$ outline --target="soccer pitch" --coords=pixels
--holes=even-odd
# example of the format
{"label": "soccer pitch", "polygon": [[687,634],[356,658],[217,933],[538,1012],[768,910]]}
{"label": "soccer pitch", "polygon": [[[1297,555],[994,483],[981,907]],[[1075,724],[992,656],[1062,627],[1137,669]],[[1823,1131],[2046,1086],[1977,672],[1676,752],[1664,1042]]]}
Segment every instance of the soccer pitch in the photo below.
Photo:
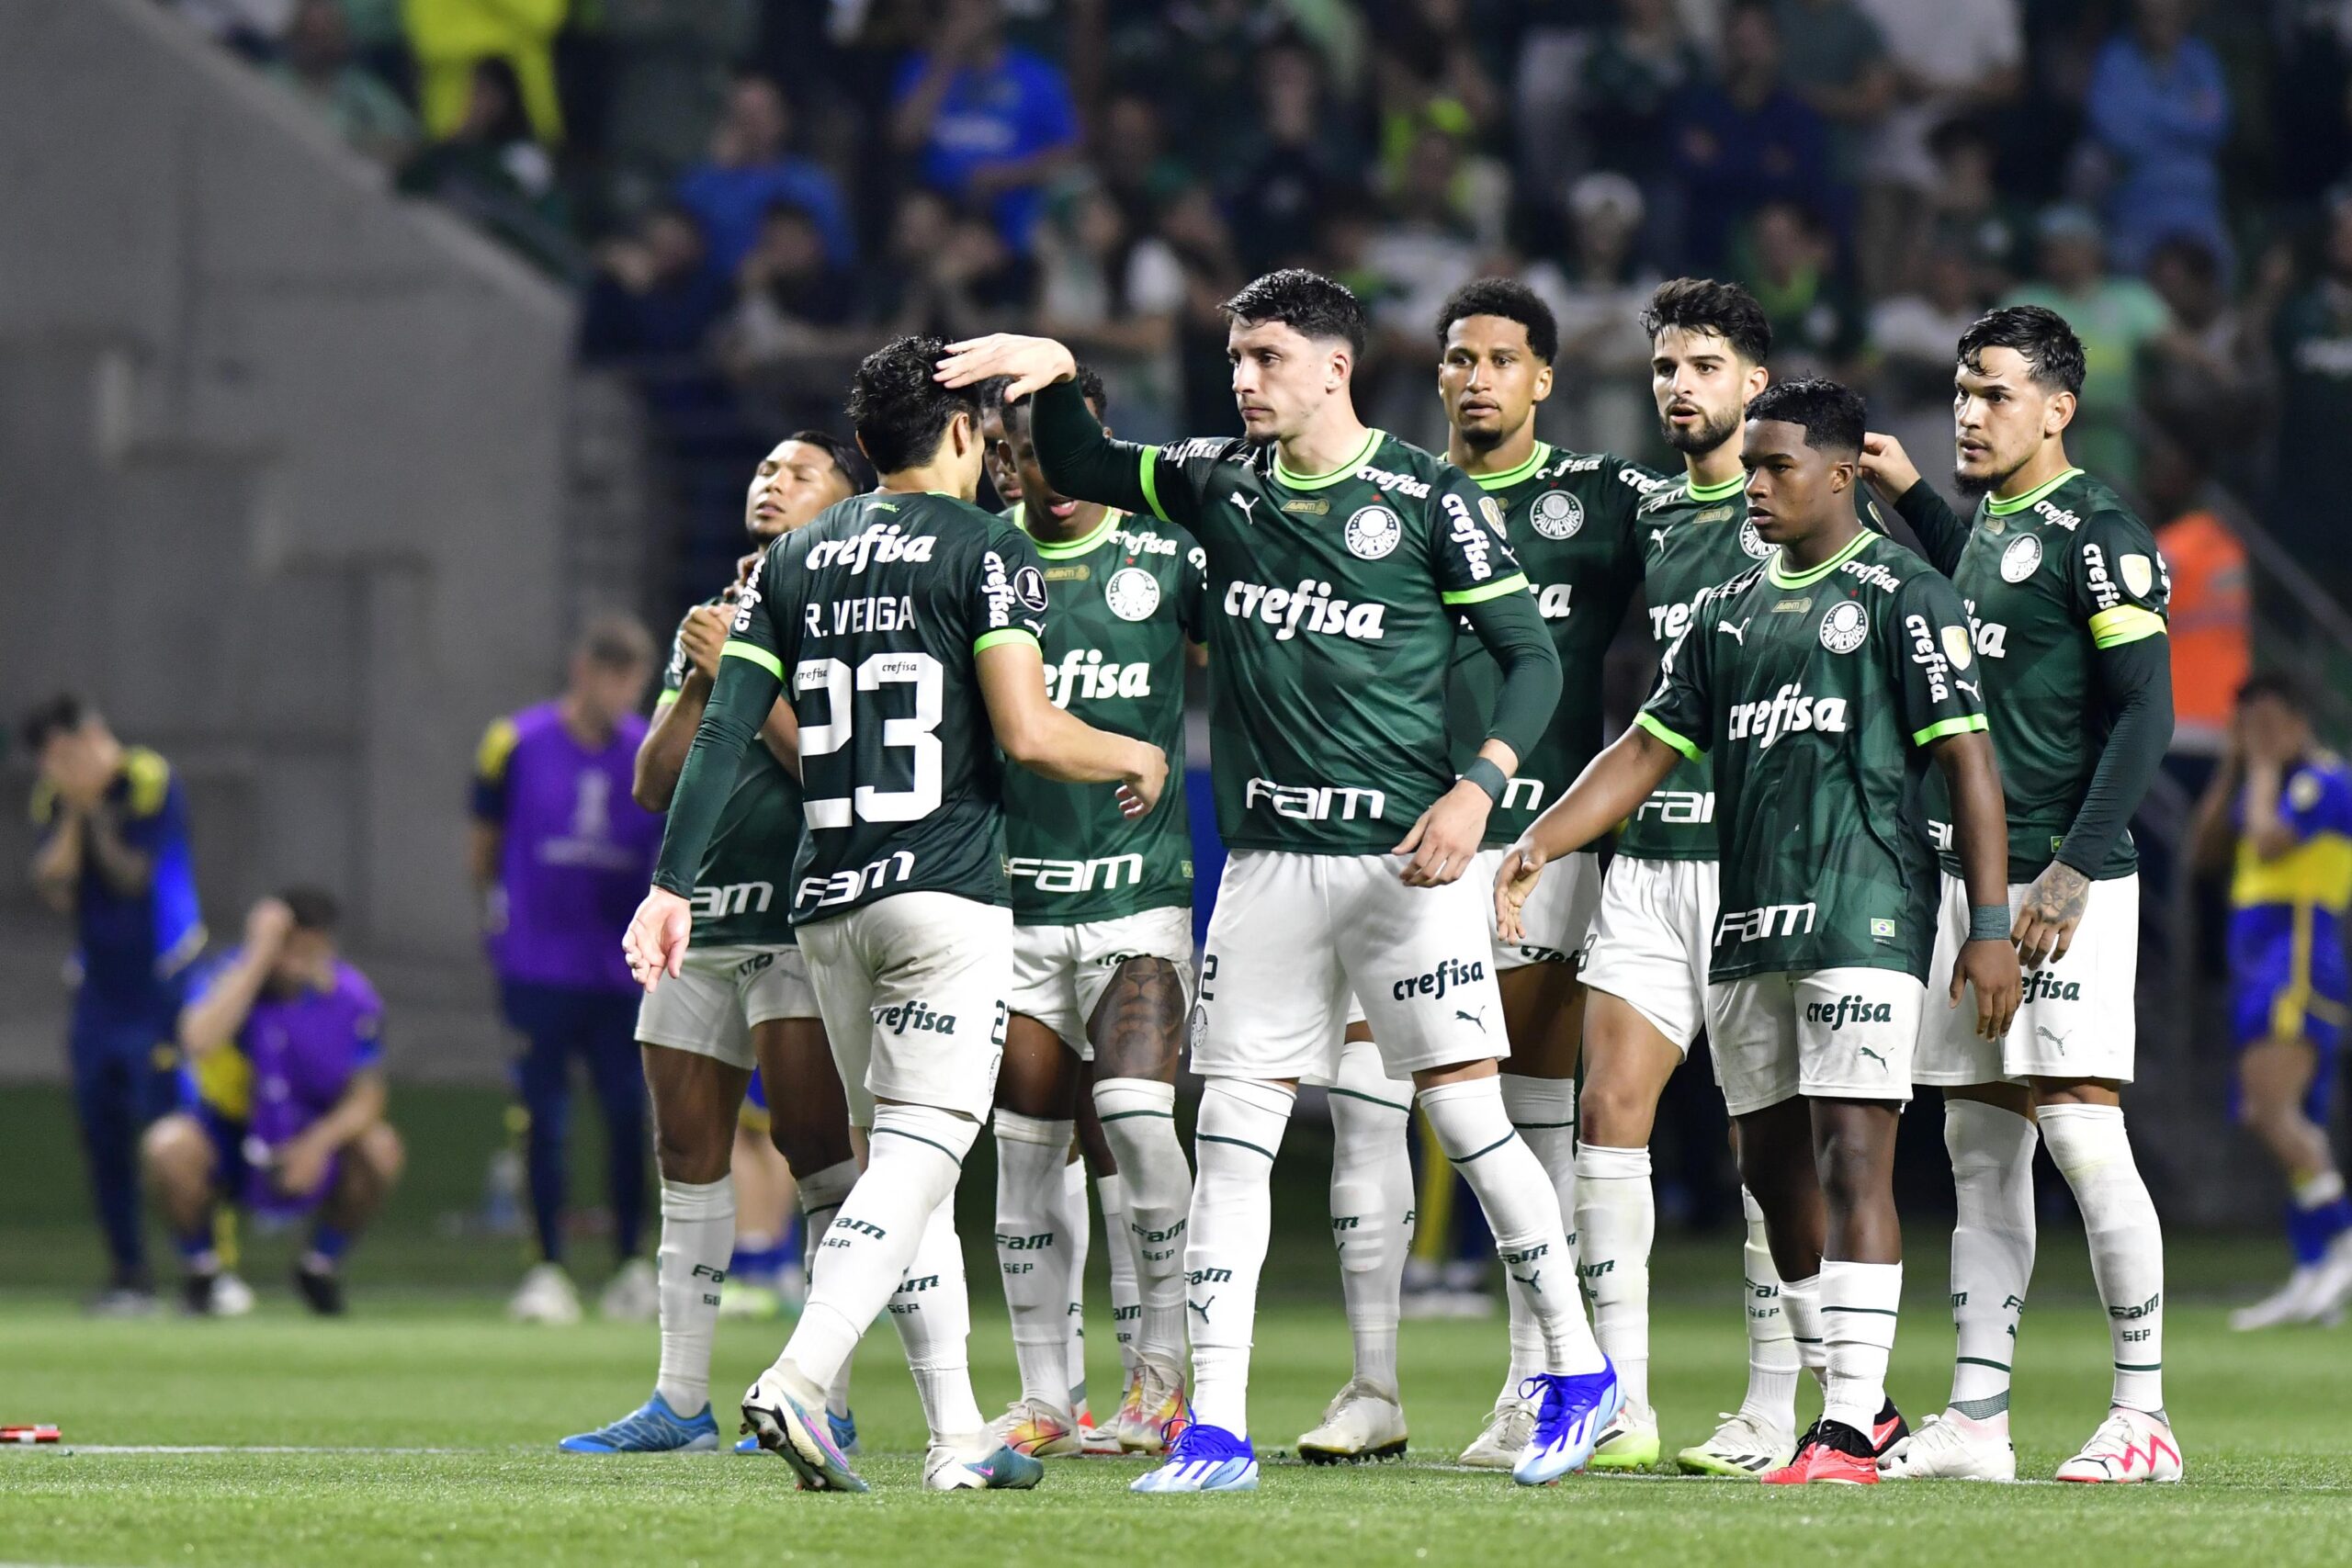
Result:
{"label": "soccer pitch", "polygon": [[[1256,1495],[1152,1498],[1125,1493],[1142,1461],[1057,1461],[1035,1493],[933,1496],[917,1489],[920,1412],[887,1323],[865,1342],[855,1396],[872,1495],[801,1495],[772,1456],[572,1457],[553,1452],[554,1438],[618,1415],[644,1396],[654,1354],[650,1325],[523,1328],[501,1322],[494,1298],[378,1292],[340,1323],[302,1318],[280,1299],[245,1321],[88,1323],[53,1299],[0,1303],[0,1419],[62,1421],[74,1451],[0,1450],[0,1559],[11,1563],[328,1565],[811,1562],[1034,1564],[1059,1558],[1215,1564],[1574,1560],[1654,1562],[1982,1564],[2034,1553],[2062,1561],[2341,1565],[2352,1553],[2352,1343],[2346,1330],[2232,1337],[2213,1303],[2177,1305],[2167,1348],[2170,1407],[2188,1459],[2188,1483],[2165,1489],[1918,1483],[1779,1491],[1737,1482],[1579,1477],[1533,1492],[1447,1465],[1490,1401],[1503,1352],[1500,1321],[1408,1324],[1402,1362],[1415,1447],[1405,1463],[1317,1470],[1277,1457],[1346,1375],[1347,1337],[1336,1307],[1286,1299],[1260,1317],[1253,1416],[1267,1464]],[[2054,1256],[2051,1288],[2028,1314],[2016,1417],[2022,1474],[2046,1477],[2102,1414],[2108,1345],[2094,1305]],[[1745,1377],[1735,1302],[1674,1283],[1657,1315],[1653,1377],[1668,1450],[1704,1436]],[[1951,1337],[1935,1290],[1942,1260],[1921,1257],[1892,1385],[1913,1419],[1940,1407]],[[980,1274],[972,1360],[984,1402],[1014,1389],[1006,1327]],[[774,1353],[780,1324],[723,1324],[715,1388],[733,1395]],[[1094,1348],[1093,1388],[1117,1387],[1107,1335]],[[2080,1246],[2063,1230],[2044,1237],[2053,1255]]]}

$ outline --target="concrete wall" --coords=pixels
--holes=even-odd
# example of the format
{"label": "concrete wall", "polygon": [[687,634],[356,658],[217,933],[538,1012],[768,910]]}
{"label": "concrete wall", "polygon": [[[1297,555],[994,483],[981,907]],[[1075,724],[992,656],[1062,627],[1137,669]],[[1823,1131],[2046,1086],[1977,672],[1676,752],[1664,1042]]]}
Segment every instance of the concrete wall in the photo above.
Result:
{"label": "concrete wall", "polygon": [[[462,863],[464,776],[475,739],[491,716],[544,694],[558,676],[562,632],[562,435],[572,308],[563,295],[442,212],[401,199],[300,104],[143,0],[0,0],[0,716],[62,685],[95,694],[124,736],[163,748],[192,783],[208,913],[231,928],[254,892],[299,876],[344,895],[358,950],[413,980],[421,1006],[463,999],[468,1018],[481,1010]],[[56,1047],[39,1022],[58,1001],[45,953],[0,971],[0,1075],[51,1066]],[[0,911],[12,930],[35,930],[21,893],[22,812],[0,800]],[[28,776],[12,757],[0,787],[15,796]]]}

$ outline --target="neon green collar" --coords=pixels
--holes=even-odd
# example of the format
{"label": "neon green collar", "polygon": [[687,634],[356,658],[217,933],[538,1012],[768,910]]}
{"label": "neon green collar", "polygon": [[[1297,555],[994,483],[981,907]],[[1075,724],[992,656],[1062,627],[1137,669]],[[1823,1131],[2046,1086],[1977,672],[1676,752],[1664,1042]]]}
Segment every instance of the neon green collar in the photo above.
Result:
{"label": "neon green collar", "polygon": [[1784,572],[1785,548],[1776,551],[1768,572],[1774,585],[1782,588],[1803,588],[1819,581],[1859,554],[1875,536],[1865,527],[1845,547],[1826,561],[1801,574],[1789,575]]}
{"label": "neon green collar", "polygon": [[1747,481],[1745,476],[1736,476],[1717,485],[1702,487],[1686,475],[1684,482],[1687,493],[1693,502],[1703,503],[1723,500],[1744,488]]}
{"label": "neon green collar", "polygon": [[1985,506],[1988,515],[2005,516],[2030,508],[2065,483],[2082,473],[2081,469],[2071,466],[2024,494],[2005,500],[1987,497]]}
{"label": "neon green collar", "polygon": [[[1063,559],[1091,553],[1126,515],[1116,509],[1106,509],[1103,518],[1097,526],[1080,538],[1066,542],[1053,543],[1032,537],[1039,557],[1049,559]],[[1027,533],[1025,502],[1021,505],[1020,524]]]}
{"label": "neon green collar", "polygon": [[1377,428],[1369,428],[1363,445],[1353,456],[1329,472],[1317,476],[1297,476],[1285,468],[1278,452],[1273,462],[1273,476],[1276,481],[1293,490],[1313,490],[1329,487],[1350,477],[1368,460],[1385,436],[1385,433]]}
{"label": "neon green collar", "polygon": [[1521,463],[1505,471],[1490,474],[1470,476],[1481,489],[1490,491],[1508,487],[1521,481],[1551,459],[1554,450],[1550,445],[1539,440],[1534,445],[1531,455]]}

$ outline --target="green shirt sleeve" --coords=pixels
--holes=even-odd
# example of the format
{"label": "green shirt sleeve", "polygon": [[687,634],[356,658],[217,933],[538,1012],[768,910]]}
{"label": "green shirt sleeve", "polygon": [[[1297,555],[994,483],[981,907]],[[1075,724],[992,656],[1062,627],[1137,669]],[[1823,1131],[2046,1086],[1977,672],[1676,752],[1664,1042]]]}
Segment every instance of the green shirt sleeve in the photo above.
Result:
{"label": "green shirt sleeve", "polygon": [[2094,513],[2081,527],[2068,566],[2072,606],[2092,637],[2099,710],[2108,726],[2107,738],[2074,822],[2058,848],[2056,859],[2095,875],[2143,801],[2169,745],[2174,721],[2169,646],[2166,629],[2169,576],[2145,526],[2127,514],[2109,511]]}
{"label": "green shirt sleeve", "polygon": [[1882,655],[1894,663],[1903,731],[1913,746],[1925,746],[1951,734],[1987,730],[1989,727],[1984,701],[1982,672],[1976,666],[1966,611],[1954,586],[1943,576],[1921,572],[1906,581],[1894,595],[1894,626],[1882,617],[1879,629]]}
{"label": "green shirt sleeve", "polygon": [[1948,578],[1956,571],[1967,540],[1969,527],[1924,478],[1895,502],[1895,511],[1918,536],[1928,562]]}
{"label": "green shirt sleeve", "polygon": [[1517,590],[1478,599],[1464,605],[1463,613],[1475,635],[1502,670],[1502,682],[1487,721],[1487,736],[1508,743],[1521,759],[1526,758],[1541,739],[1557,705],[1564,680],[1558,655],[1522,577]]}
{"label": "green shirt sleeve", "polygon": [[1711,747],[1713,734],[1713,606],[1719,602],[1712,593],[1702,599],[1682,635],[1661,657],[1659,686],[1634,718],[1634,724],[1692,761]]}
{"label": "green shirt sleeve", "polygon": [[654,886],[691,898],[707,843],[733,788],[744,750],[753,740],[784,684],[785,658],[797,643],[786,641],[797,628],[797,611],[790,589],[801,573],[785,565],[799,537],[789,534],[768,547],[739,596],[729,638],[722,648],[716,682],[673,791],[653,881]]}
{"label": "green shirt sleeve", "polygon": [[1200,505],[1185,460],[1194,447],[1221,444],[1191,443],[1171,450],[1111,439],[1091,413],[1074,379],[1053,384],[1033,394],[1032,434],[1040,466],[1056,490],[1066,495],[1189,526],[1196,522]]}

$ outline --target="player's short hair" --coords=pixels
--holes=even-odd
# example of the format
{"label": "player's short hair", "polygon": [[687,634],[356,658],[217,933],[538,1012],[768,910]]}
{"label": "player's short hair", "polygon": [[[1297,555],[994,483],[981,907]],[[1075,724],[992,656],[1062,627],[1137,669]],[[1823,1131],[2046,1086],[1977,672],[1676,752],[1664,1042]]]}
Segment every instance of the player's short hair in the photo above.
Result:
{"label": "player's short hair", "polygon": [[79,730],[96,715],[96,709],[75,694],[62,692],[46,698],[28,710],[20,721],[19,733],[24,750],[37,756],[52,739]]}
{"label": "player's short hair", "polygon": [[1807,377],[1772,383],[1747,403],[1745,417],[1748,421],[1783,422],[1803,427],[1807,445],[1819,451],[1855,455],[1860,453],[1866,426],[1865,400],[1855,390],[1827,378]]}
{"label": "player's short hair", "polygon": [[656,644],[641,621],[629,614],[607,611],[593,616],[584,626],[575,647],[576,655],[594,665],[611,671],[624,671],[650,667],[656,660]]}
{"label": "player's short hair", "polygon": [[1772,342],[1771,325],[1755,297],[1744,286],[1711,279],[1682,277],[1659,284],[1639,319],[1640,327],[1652,340],[1668,328],[1723,337],[1739,356],[1754,366],[1767,364]]}
{"label": "player's short hair", "polygon": [[1990,347],[2006,347],[2017,353],[2026,363],[2030,379],[2046,389],[2080,394],[2086,372],[2084,345],[2067,321],[2059,313],[2036,304],[1998,307],[1983,314],[1963,332],[1957,345],[1958,362],[1974,371],[1982,371],[1982,354]]}
{"label": "player's short hair", "polygon": [[294,930],[331,934],[338,927],[341,916],[340,905],[331,893],[314,886],[303,885],[288,887],[276,895],[291,914]]}
{"label": "player's short hair", "polygon": [[786,440],[813,446],[824,452],[853,494],[862,494],[873,489],[875,481],[872,468],[854,443],[828,432],[812,429],[804,429],[793,432]]}
{"label": "player's short hair", "polygon": [[[1083,400],[1099,423],[1105,418],[1108,407],[1107,389],[1100,372],[1088,364],[1080,361],[1076,366],[1075,380]],[[1013,405],[1026,410],[1032,407],[1034,394],[1025,394]]]}
{"label": "player's short hair", "polygon": [[2284,671],[2268,670],[2256,672],[2241,684],[2236,694],[2236,705],[2243,707],[2264,698],[2275,700],[2298,714],[2308,713],[2306,696],[2301,683]]}
{"label": "player's short hair", "polygon": [[964,412],[978,420],[982,405],[978,388],[948,388],[935,378],[934,368],[946,353],[945,342],[933,334],[902,336],[868,355],[856,367],[846,407],[861,446],[878,471],[885,475],[912,468],[931,458],[954,416]]}
{"label": "player's short hair", "polygon": [[1221,306],[1230,319],[1251,324],[1278,321],[1312,339],[1346,341],[1354,358],[1361,361],[1367,339],[1367,318],[1363,304],[1353,292],[1334,279],[1304,268],[1285,267],[1257,277]]}
{"label": "player's short hair", "polygon": [[1555,315],[1536,292],[1520,280],[1505,277],[1481,277],[1461,286],[1446,299],[1436,322],[1436,333],[1442,349],[1453,323],[1469,317],[1486,315],[1512,321],[1523,325],[1531,352],[1548,365],[1556,358],[1558,335]]}

